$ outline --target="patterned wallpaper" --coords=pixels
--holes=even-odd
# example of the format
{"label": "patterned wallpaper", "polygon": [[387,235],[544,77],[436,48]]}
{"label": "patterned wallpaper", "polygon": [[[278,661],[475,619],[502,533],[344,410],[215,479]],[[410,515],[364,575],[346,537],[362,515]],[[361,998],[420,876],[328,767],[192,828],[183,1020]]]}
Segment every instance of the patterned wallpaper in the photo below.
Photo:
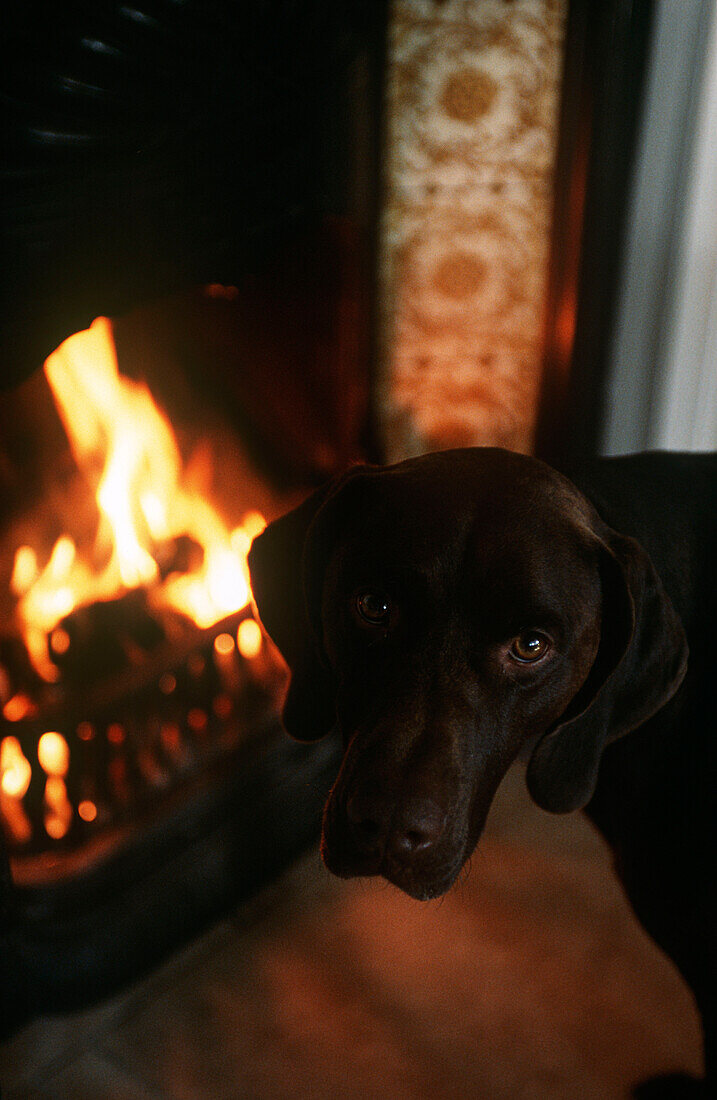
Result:
{"label": "patterned wallpaper", "polygon": [[541,335],[566,0],[394,0],[390,27],[387,136],[387,172],[382,244],[385,320],[385,342],[380,401],[384,436],[389,459],[443,447],[490,444],[529,452],[533,434],[541,360]]}

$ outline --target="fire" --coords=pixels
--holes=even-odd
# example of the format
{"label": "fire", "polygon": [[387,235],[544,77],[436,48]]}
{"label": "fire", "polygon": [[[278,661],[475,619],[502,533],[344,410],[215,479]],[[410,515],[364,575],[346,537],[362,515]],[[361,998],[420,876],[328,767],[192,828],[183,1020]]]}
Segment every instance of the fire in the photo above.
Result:
{"label": "fire", "polygon": [[[98,317],[89,328],[68,338],[45,362],[45,372],[79,468],[96,488],[95,495],[100,516],[94,548],[83,556],[70,535],[64,532],[57,540],[44,567],[40,567],[37,550],[26,545],[17,549],[11,584],[18,598],[17,613],[31,660],[42,677],[50,683],[59,680],[59,670],[50,655],[48,636],[59,641],[53,652],[61,653],[66,634],[58,624],[77,607],[117,597],[131,588],[147,586],[149,602],[156,608],[172,608],[204,628],[245,607],[251,599],[246,558],[252,538],[264,527],[264,519],[255,512],[248,513],[243,524],[231,531],[209,501],[186,486],[180,454],[172,428],[145,384],[120,376],[109,320]],[[202,563],[192,571],[161,577],[156,555],[158,546],[185,535],[203,550]]]}
{"label": "fire", "polygon": [[0,743],[0,805],[4,828],[13,841],[19,844],[27,843],[32,837],[32,826],[21,802],[29,787],[32,777],[32,766],[24,754],[19,739],[9,734]]}
{"label": "fire", "polygon": [[45,830],[52,839],[60,839],[66,835],[72,822],[73,810],[69,800],[64,777],[67,773],[69,765],[69,747],[64,737],[57,731],[47,731],[40,738],[38,745],[38,760],[47,777],[43,801]]}
{"label": "fire", "polygon": [[247,659],[252,659],[258,656],[262,647],[263,641],[261,629],[254,619],[245,619],[239,625],[237,635],[237,642],[240,653]]}
{"label": "fire", "polygon": [[15,737],[10,735],[5,737],[0,745],[0,788],[4,794],[17,798],[22,798],[28,789],[31,780],[32,772],[31,766],[23,752],[19,740]]}
{"label": "fire", "polygon": [[94,802],[90,800],[83,800],[79,802],[77,810],[79,817],[84,821],[90,823],[94,821],[97,817],[97,808]]}
{"label": "fire", "polygon": [[54,839],[60,839],[65,836],[71,825],[73,813],[72,806],[68,799],[66,786],[63,778],[59,776],[49,775],[46,782],[43,801],[44,811],[44,823],[47,834]]}
{"label": "fire", "polygon": [[56,775],[62,777],[66,775],[69,765],[69,748],[66,740],[61,734],[55,731],[47,731],[40,738],[38,745],[38,759],[41,766],[48,775]]}
{"label": "fire", "polygon": [[3,716],[7,721],[18,722],[33,715],[36,710],[35,706],[30,698],[26,695],[22,693],[18,693],[10,698],[4,706],[2,712]]}

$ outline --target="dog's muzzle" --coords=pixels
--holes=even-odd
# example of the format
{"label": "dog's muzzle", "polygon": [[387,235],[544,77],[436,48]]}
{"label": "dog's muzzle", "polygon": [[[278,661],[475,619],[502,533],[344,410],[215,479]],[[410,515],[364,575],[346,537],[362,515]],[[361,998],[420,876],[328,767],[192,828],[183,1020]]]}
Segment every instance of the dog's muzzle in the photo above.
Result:
{"label": "dog's muzzle", "polygon": [[438,896],[450,887],[462,863],[448,833],[449,814],[431,798],[396,799],[391,796],[352,790],[344,799],[335,790],[326,807],[322,840],[322,857],[328,869],[341,877],[381,875],[413,897],[424,899]]}

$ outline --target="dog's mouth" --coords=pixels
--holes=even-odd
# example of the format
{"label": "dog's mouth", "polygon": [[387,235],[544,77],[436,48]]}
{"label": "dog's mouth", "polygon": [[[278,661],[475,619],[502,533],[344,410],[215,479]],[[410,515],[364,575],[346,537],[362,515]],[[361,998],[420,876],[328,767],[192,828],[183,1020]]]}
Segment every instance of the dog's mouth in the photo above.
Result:
{"label": "dog's mouth", "polygon": [[[464,845],[452,846],[452,852],[440,854],[435,853],[429,862],[402,862],[381,849],[365,851],[344,843],[342,832],[336,826],[331,799],[325,808],[320,850],[323,863],[330,872],[340,878],[371,877],[381,877],[414,899],[424,901],[435,899],[446,893],[458,878],[465,861]],[[460,854],[454,855],[457,846]]]}
{"label": "dog's mouth", "polygon": [[425,872],[378,855],[345,854],[328,845],[322,834],[321,849],[321,856],[325,866],[332,874],[345,879],[359,877],[381,877],[404,892],[415,900],[424,901],[436,899],[446,893],[458,878],[464,862],[462,858],[450,864]]}
{"label": "dog's mouth", "polygon": [[446,893],[454,883],[458,876],[463,865],[462,858],[452,866],[427,879],[416,873],[412,869],[388,864],[380,868],[379,874],[415,900],[424,901],[437,899]]}

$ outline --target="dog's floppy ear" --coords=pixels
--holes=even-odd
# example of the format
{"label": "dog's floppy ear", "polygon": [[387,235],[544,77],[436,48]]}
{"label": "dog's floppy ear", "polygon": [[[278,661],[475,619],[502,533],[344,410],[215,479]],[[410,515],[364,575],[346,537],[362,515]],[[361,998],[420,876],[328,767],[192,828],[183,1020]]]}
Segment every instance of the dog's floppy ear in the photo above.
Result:
{"label": "dog's floppy ear", "polygon": [[288,664],[292,676],[281,716],[287,732],[299,741],[315,741],[328,733],[335,723],[334,686],[330,673],[322,659],[321,645],[307,605],[305,576],[307,552],[314,523],[328,501],[334,498],[346,481],[364,467],[354,467],[345,474],[312,493],[302,504],[272,523],[254,540],[248,558],[253,594],[262,622]]}
{"label": "dog's floppy ear", "polygon": [[532,753],[527,772],[527,786],[535,803],[552,812],[566,812],[583,807],[593,795],[597,781],[600,758],[605,745],[635,729],[667,703],[680,686],[686,672],[688,649],[683,627],[646,551],[634,539],[622,536],[607,528],[602,539],[602,584],[603,592],[601,641],[593,668],[587,681],[557,726],[543,736]]}

